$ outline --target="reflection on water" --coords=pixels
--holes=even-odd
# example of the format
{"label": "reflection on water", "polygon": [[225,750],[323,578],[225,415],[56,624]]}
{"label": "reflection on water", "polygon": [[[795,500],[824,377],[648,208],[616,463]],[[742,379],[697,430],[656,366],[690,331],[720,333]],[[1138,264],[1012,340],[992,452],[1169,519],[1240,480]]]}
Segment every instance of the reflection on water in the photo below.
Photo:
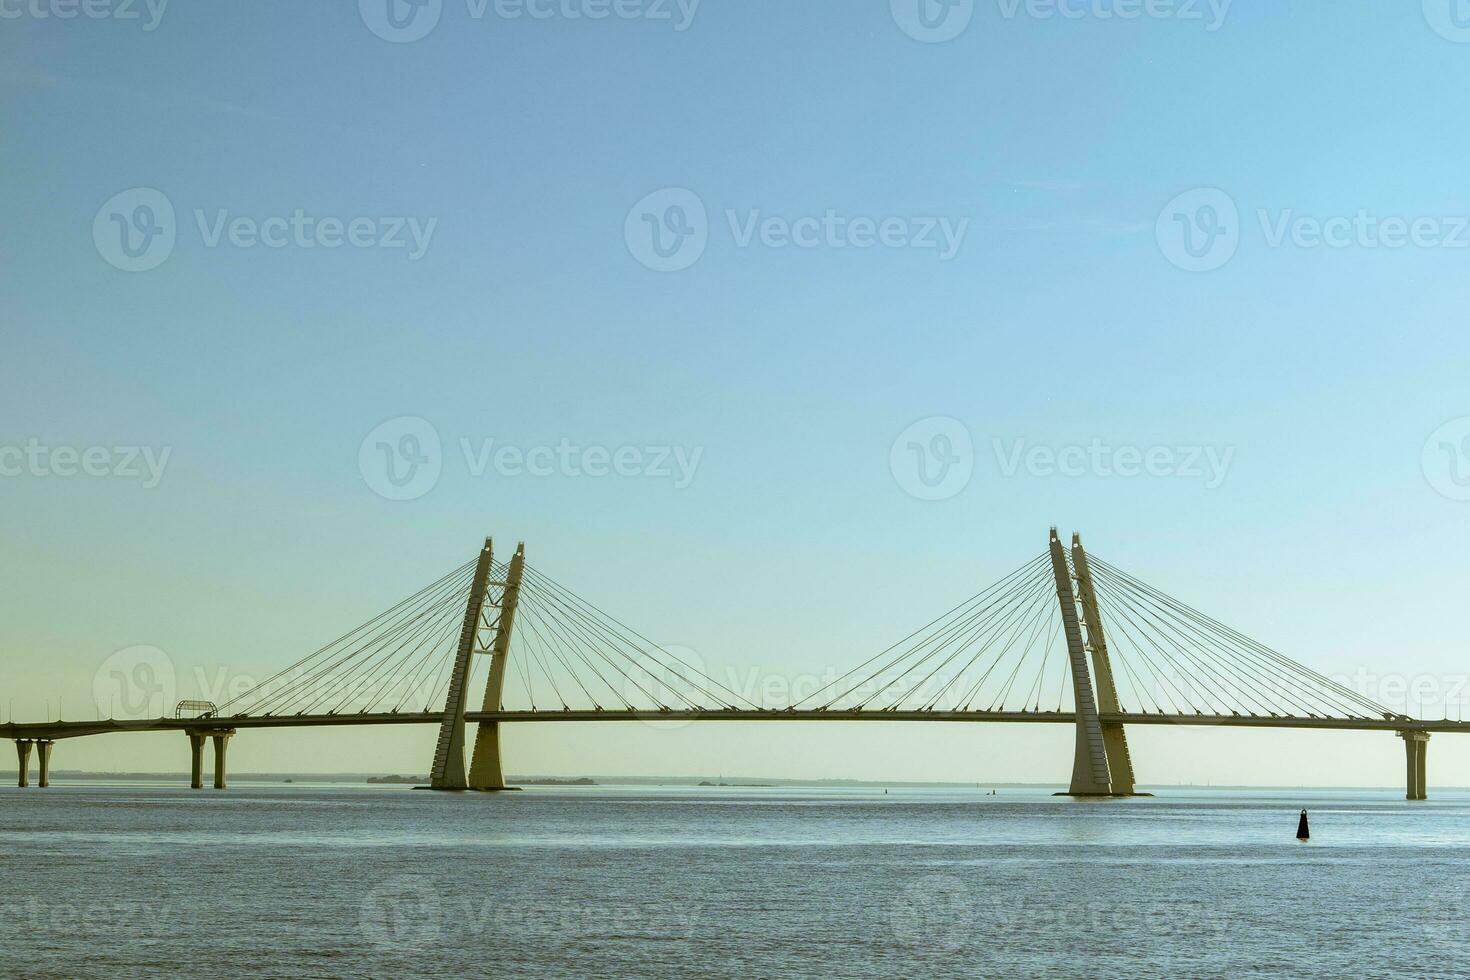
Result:
{"label": "reflection on water", "polygon": [[[1036,790],[969,791],[851,788],[540,787],[492,796],[410,792],[406,787],[238,785],[223,793],[151,785],[94,783],[0,792],[0,861],[6,941],[0,945],[0,976],[217,975],[243,971],[280,976],[427,975],[700,976],[805,975],[1220,975],[1254,970],[1324,976],[1376,974],[1465,975],[1466,917],[1459,863],[1470,856],[1470,795],[1439,793],[1429,802],[1409,804],[1390,792],[1163,791],[1154,799],[1077,802]],[[1295,841],[1297,810],[1311,810],[1312,841]]]}

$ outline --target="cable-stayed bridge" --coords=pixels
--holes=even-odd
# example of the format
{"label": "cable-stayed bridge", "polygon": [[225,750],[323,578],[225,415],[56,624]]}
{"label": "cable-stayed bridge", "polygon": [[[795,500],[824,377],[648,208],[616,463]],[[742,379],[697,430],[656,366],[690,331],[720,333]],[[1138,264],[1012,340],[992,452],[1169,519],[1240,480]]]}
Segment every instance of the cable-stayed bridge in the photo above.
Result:
{"label": "cable-stayed bridge", "polygon": [[227,741],[243,729],[429,723],[440,729],[430,770],[434,790],[506,790],[499,737],[502,724],[642,720],[1068,723],[1077,732],[1069,794],[1082,797],[1137,795],[1125,728],[1134,725],[1191,725],[1384,731],[1397,734],[1406,744],[1407,799],[1425,799],[1425,748],[1431,731],[1470,731],[1470,723],[1419,720],[1391,710],[1242,634],[1086,551],[1075,533],[1068,548],[1052,529],[1047,549],[1000,580],[789,705],[762,705],[712,677],[690,657],[654,643],[526,562],[524,545],[500,562],[488,538],[478,556],[359,626],[221,704],[181,701],[172,717],[0,724],[0,736],[16,740],[22,786],[27,785],[30,754],[37,752],[41,786],[48,785],[52,746],[59,739],[125,731],[178,730],[189,736],[193,786],[202,787],[206,741],[214,746],[214,786],[225,787]]}

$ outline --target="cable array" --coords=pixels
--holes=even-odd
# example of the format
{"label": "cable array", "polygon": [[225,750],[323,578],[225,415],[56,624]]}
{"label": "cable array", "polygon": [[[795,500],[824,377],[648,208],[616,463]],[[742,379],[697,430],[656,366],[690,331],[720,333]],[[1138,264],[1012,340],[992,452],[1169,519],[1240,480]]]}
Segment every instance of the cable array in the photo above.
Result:
{"label": "cable array", "polygon": [[[509,710],[625,710],[660,712],[689,709],[752,710],[761,707],[708,675],[691,653],[680,654],[651,641],[532,566],[525,563],[509,641],[502,707]],[[454,667],[475,565],[472,560],[365,623],[218,706],[217,717],[301,716],[442,711]],[[507,564],[495,562],[477,630],[476,646],[466,678],[467,708],[478,711],[490,654],[506,601]]]}
{"label": "cable array", "polygon": [[680,652],[655,643],[527,563],[524,568],[511,637],[505,707],[525,707],[531,710],[755,710],[761,706],[708,675],[692,652]]}
{"label": "cable array", "polygon": [[1049,554],[1045,552],[885,650],[857,666],[794,705],[800,709],[892,711],[1049,711],[1070,709],[1068,665]]}
{"label": "cable array", "polygon": [[[1049,551],[1040,555],[791,706],[803,710],[1014,712],[1061,712],[1073,710],[1072,673]],[[1093,555],[1089,558],[1099,622],[1088,624],[1089,654],[1101,627],[1121,711],[1130,714],[1368,719],[1397,717],[1390,710],[1224,625]],[[522,563],[500,707],[505,710],[670,712],[695,709],[734,712],[765,709],[711,676],[695,655],[654,643],[528,563]],[[471,560],[378,615],[218,707],[218,717],[441,712],[454,668],[475,564]],[[477,710],[492,648],[508,604],[506,563],[494,563],[480,616],[466,689],[468,709]]]}
{"label": "cable array", "polygon": [[324,715],[441,710],[476,562],[470,561],[348,632],[217,707],[218,716]]}
{"label": "cable array", "polygon": [[1089,553],[1089,561],[1113,673],[1124,710],[1140,713],[1330,718],[1393,718],[1393,712],[1331,679],[1246,636]]}

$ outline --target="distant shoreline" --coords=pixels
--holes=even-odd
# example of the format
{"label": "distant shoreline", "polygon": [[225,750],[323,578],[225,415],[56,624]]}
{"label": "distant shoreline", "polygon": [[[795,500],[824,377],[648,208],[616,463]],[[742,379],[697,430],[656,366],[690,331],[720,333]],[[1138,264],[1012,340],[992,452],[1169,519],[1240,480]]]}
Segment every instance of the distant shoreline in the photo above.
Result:
{"label": "distant shoreline", "polygon": [[[927,782],[829,779],[790,779],[754,776],[691,775],[667,776],[607,776],[594,774],[573,776],[513,775],[506,778],[511,785],[564,787],[663,786],[746,788],[892,788],[964,790],[1019,789],[1039,790],[1065,788],[1064,782]],[[354,785],[425,785],[428,777],[375,773],[230,773],[231,782],[272,783],[324,783]],[[1139,784],[1140,789],[1170,790],[1403,791],[1399,786],[1196,784]],[[52,769],[51,777],[55,785],[70,779],[124,781],[188,781],[188,772],[108,772]],[[0,770],[0,785],[15,785],[16,770]],[[1436,785],[1429,788],[1443,792],[1470,791],[1470,787]]]}

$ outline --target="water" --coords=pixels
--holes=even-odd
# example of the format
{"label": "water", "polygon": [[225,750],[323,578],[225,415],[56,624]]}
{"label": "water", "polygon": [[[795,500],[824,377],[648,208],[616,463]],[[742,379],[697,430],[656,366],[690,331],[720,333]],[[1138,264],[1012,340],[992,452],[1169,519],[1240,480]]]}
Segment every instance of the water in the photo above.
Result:
{"label": "water", "polygon": [[[1387,792],[1166,792],[1155,799],[1080,803],[1037,792],[844,789],[540,788],[492,796],[437,794],[392,787],[239,784],[222,793],[150,785],[93,783],[0,792],[0,976],[570,976],[1234,976],[1242,974],[1464,976],[1467,922],[1463,862],[1470,857],[1470,795],[1441,793],[1427,803],[1408,804]],[[1294,840],[1298,807],[1311,810],[1313,837],[1306,845]]]}

